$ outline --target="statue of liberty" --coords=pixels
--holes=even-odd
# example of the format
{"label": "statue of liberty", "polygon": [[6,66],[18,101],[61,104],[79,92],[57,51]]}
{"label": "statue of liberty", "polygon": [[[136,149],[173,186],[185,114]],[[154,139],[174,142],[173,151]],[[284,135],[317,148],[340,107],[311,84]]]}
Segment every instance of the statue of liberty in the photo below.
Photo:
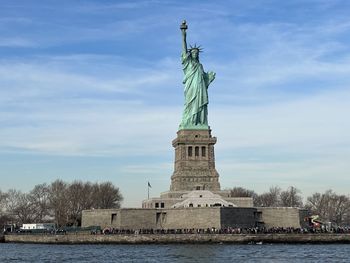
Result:
{"label": "statue of liberty", "polygon": [[203,66],[199,61],[199,52],[201,52],[201,48],[195,45],[194,47],[190,46],[190,49],[187,48],[186,35],[187,26],[185,21],[183,21],[180,27],[182,34],[182,42],[183,46],[182,55],[182,61],[184,76],[183,82],[184,86],[184,94],[185,98],[184,109],[180,126],[179,129],[209,129],[207,116],[208,114],[208,92],[207,90],[209,85],[215,78],[215,72],[204,72]]}

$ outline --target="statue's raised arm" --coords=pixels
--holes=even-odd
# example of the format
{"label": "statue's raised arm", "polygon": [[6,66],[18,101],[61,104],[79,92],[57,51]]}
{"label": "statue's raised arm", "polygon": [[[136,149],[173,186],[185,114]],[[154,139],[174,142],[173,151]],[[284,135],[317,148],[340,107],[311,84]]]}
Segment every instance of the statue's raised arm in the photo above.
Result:
{"label": "statue's raised arm", "polygon": [[188,27],[186,23],[186,20],[184,20],[180,26],[180,28],[182,32],[182,39],[183,53],[187,53],[187,48],[186,35],[186,31]]}
{"label": "statue's raised arm", "polygon": [[185,100],[184,107],[180,129],[209,129],[207,116],[208,114],[208,87],[215,78],[215,72],[205,72],[202,65],[199,60],[199,54],[201,50],[200,46],[194,45],[187,49],[186,31],[188,28],[185,19],[180,26],[180,29],[182,33],[182,54],[181,59],[184,75],[184,80],[183,78]]}

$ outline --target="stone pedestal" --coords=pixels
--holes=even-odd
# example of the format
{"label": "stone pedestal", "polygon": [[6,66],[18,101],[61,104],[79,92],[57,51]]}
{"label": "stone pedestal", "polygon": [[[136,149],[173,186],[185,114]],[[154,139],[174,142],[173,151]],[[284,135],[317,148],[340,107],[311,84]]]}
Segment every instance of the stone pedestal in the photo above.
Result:
{"label": "stone pedestal", "polygon": [[175,157],[174,172],[171,178],[171,182],[170,191],[186,191],[199,190],[220,191],[220,185],[218,180],[219,175],[215,168],[214,144],[216,143],[216,137],[211,137],[211,129],[206,129],[202,130],[179,130],[177,133],[177,138],[171,143],[175,149]]}

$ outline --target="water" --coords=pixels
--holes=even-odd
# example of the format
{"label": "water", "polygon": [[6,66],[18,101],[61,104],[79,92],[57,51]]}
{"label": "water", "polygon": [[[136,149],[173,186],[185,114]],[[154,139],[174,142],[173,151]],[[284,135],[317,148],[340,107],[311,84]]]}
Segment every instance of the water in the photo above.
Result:
{"label": "water", "polygon": [[285,245],[281,244],[245,245],[211,244],[196,244],[142,245],[48,245],[26,244],[0,244],[0,262],[90,262],[166,262],[199,262],[203,263],[210,262],[291,262],[295,263],[300,262],[350,262],[350,244],[323,245]]}

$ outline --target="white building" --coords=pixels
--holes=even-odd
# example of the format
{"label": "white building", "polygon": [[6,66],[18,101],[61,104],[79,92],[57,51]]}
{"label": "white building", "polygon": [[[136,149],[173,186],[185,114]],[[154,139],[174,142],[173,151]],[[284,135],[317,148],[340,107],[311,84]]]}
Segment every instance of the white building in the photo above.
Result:
{"label": "white building", "polygon": [[182,196],[183,199],[184,197],[184,201],[177,203],[171,207],[176,208],[198,207],[216,207],[214,206],[223,207],[237,207],[236,205],[223,199],[220,195],[212,193],[212,192],[205,190],[194,190]]}
{"label": "white building", "polygon": [[23,224],[21,228],[22,230],[26,230],[41,229],[51,230],[55,229],[55,224],[53,223],[35,223],[31,224]]}

